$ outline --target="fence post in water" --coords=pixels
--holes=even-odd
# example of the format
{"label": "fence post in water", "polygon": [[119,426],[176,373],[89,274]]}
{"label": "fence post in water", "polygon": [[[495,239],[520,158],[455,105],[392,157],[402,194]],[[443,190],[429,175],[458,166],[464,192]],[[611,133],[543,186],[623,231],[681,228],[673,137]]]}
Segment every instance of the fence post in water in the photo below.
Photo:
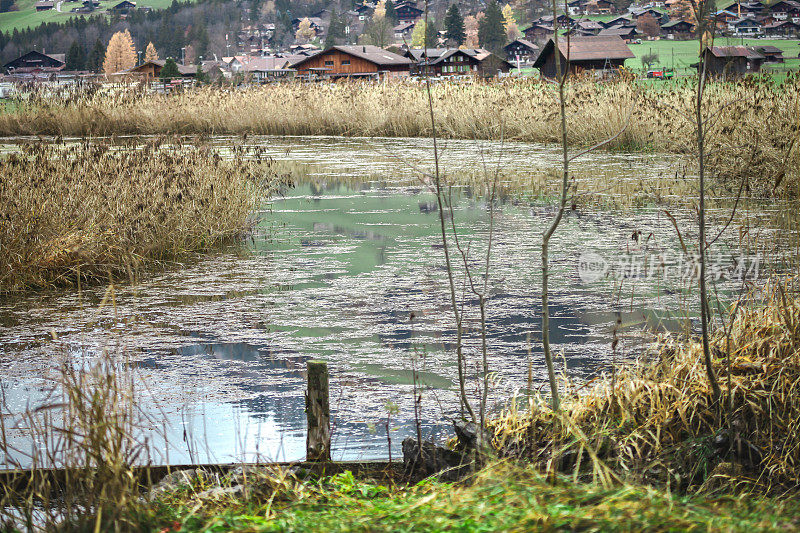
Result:
{"label": "fence post in water", "polygon": [[307,461],[330,461],[330,444],[331,438],[329,404],[329,384],[327,363],[323,361],[308,361],[307,366],[307,389],[305,397],[306,403],[307,427]]}

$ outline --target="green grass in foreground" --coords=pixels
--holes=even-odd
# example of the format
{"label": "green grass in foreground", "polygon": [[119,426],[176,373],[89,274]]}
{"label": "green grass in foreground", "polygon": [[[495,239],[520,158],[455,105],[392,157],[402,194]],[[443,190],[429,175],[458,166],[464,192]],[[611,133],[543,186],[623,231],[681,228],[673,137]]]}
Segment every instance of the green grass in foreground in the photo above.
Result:
{"label": "green grass in foreground", "polygon": [[782,501],[753,497],[680,497],[646,488],[628,486],[606,489],[597,485],[579,484],[563,479],[551,484],[530,469],[495,467],[480,474],[471,486],[426,481],[408,488],[391,488],[357,480],[348,472],[317,483],[307,483],[293,489],[292,494],[264,495],[257,501],[228,500],[202,503],[184,492],[180,500],[159,502],[153,510],[142,513],[143,525],[157,530],[168,527],[182,531],[477,531],[580,530],[603,531],[760,531],[793,530],[800,527],[800,502],[787,500]]}

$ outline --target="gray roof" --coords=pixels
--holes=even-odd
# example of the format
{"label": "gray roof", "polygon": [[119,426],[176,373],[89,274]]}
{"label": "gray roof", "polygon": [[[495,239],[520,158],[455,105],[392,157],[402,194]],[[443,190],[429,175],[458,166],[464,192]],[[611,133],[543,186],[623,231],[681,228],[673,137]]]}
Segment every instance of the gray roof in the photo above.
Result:
{"label": "gray roof", "polygon": [[[570,61],[602,60],[611,59],[626,59],[636,57],[620,36],[588,36],[582,37],[577,36],[569,38],[569,51],[567,47],[567,38],[559,38],[559,50],[564,57],[569,57]],[[544,63],[549,51],[553,49],[553,39],[550,39],[536,61],[534,67],[540,68]]]}
{"label": "gray roof", "polygon": [[327,49],[314,55],[303,59],[298,62],[291,65],[293,68],[320,54],[326,53],[332,50],[337,50],[346,54],[363,59],[378,65],[409,65],[413,62],[406,57],[393,53],[373,45],[338,45]]}

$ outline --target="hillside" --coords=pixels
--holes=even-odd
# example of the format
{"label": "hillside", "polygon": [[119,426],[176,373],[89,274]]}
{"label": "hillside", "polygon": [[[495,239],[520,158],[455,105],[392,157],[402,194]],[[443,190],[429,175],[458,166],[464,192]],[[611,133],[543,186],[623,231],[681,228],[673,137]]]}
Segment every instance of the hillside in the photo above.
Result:
{"label": "hillside", "polygon": [[[15,4],[18,10],[4,13],[0,13],[0,32],[11,32],[15,29],[20,30],[37,27],[42,23],[54,22],[59,23],[82,15],[69,12],[82,4],[77,1],[70,1],[56,0],[54,9],[43,11],[35,11],[36,0],[17,0]],[[137,7],[150,7],[156,10],[168,8],[172,0],[137,0]],[[100,0],[100,7],[88,16],[104,15],[109,8],[121,0]]]}

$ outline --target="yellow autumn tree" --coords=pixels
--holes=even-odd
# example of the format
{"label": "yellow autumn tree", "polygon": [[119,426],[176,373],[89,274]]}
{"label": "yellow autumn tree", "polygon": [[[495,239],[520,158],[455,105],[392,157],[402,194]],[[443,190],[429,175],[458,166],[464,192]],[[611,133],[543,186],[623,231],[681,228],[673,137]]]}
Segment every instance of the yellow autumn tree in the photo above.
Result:
{"label": "yellow autumn tree", "polygon": [[311,21],[307,18],[303,18],[300,22],[297,29],[295,36],[296,40],[303,43],[311,41],[316,35],[316,31],[311,27]]}
{"label": "yellow autumn tree", "polygon": [[514,17],[514,11],[510,4],[506,4],[502,9],[502,13],[504,21],[504,27],[506,32],[507,40],[513,41],[521,36],[521,33]]}
{"label": "yellow autumn tree", "polygon": [[136,66],[137,56],[132,38],[128,30],[126,30],[113,34],[107,47],[105,59],[103,65],[104,72],[108,75],[129,69]]}
{"label": "yellow autumn tree", "polygon": [[145,53],[144,61],[146,62],[153,61],[157,61],[159,58],[155,47],[151,41],[147,47]]}

